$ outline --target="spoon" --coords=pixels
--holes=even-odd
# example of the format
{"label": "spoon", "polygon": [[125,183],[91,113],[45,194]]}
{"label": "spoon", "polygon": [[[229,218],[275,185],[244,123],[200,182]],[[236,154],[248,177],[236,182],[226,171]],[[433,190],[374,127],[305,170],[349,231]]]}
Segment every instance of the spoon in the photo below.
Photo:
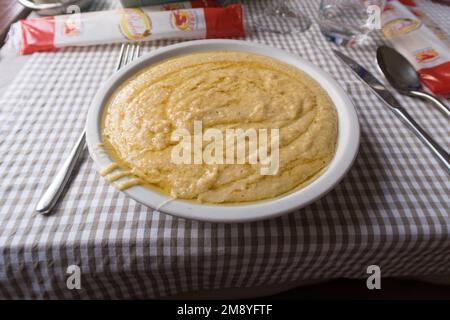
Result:
{"label": "spoon", "polygon": [[402,94],[414,97],[418,97],[426,99],[430,101],[443,113],[448,117],[450,117],[450,108],[434,96],[423,91],[418,74],[411,63],[406,58],[393,48],[384,45],[377,48],[377,62],[382,72],[391,85]]}

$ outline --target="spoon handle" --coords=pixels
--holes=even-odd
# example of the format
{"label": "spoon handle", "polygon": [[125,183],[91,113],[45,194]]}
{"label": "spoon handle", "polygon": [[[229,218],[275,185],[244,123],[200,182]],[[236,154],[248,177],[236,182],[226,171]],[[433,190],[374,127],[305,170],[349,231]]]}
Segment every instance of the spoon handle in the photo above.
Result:
{"label": "spoon handle", "polygon": [[419,97],[424,98],[432,102],[435,106],[439,108],[440,111],[444,113],[447,117],[450,117],[450,108],[444,104],[444,103],[434,96],[425,92],[421,91],[410,91],[410,94]]}
{"label": "spoon handle", "polygon": [[399,107],[392,110],[397,113],[403,122],[410,127],[410,128],[416,135],[434,154],[442,163],[450,174],[450,156],[447,151],[442,148],[426,131],[422,129],[418,123],[408,114],[406,110],[401,107]]}

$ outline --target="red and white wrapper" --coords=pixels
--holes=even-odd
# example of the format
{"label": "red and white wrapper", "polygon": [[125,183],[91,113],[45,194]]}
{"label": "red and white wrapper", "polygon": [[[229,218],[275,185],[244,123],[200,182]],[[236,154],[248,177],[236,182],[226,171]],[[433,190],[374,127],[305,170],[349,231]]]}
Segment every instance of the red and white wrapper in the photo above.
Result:
{"label": "red and white wrapper", "polygon": [[15,30],[10,33],[12,37],[16,39],[16,44],[21,54],[28,54],[39,51],[50,51],[69,46],[82,46],[113,43],[139,41],[149,41],[163,39],[195,39],[240,37],[245,35],[242,6],[237,4],[226,7],[216,7],[216,0],[195,0],[186,2],[138,8],[125,8],[115,10],[72,14],[25,20],[20,20]]}
{"label": "red and white wrapper", "polygon": [[[395,49],[405,56],[418,72],[422,83],[430,90],[434,93],[440,95],[450,95],[450,49],[443,40],[439,38],[433,30],[429,29],[423,21],[407,7],[398,1],[389,1],[385,7],[382,16],[382,31],[384,35]],[[409,0],[408,3],[415,4]]]}

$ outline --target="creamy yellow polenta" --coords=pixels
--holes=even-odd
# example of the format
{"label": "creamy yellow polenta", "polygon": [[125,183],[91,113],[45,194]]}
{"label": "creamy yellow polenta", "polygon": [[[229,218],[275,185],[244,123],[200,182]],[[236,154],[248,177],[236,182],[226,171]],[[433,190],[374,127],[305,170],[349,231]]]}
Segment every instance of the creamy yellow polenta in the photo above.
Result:
{"label": "creamy yellow polenta", "polygon": [[[104,146],[115,162],[129,174],[131,180],[155,187],[173,197],[212,203],[235,203],[273,198],[307,184],[319,175],[332,159],[335,150],[337,135],[337,118],[334,106],[324,90],[311,78],[296,68],[267,57],[253,54],[234,52],[209,52],[182,56],[148,67],[121,85],[115,92],[105,108],[103,124],[103,134]],[[261,175],[261,164],[174,164],[171,158],[171,151],[180,142],[171,140],[172,133],[178,129],[186,129],[192,132],[194,121],[202,121],[203,129],[216,128],[223,132],[228,128],[279,129],[279,169],[276,175]]]}

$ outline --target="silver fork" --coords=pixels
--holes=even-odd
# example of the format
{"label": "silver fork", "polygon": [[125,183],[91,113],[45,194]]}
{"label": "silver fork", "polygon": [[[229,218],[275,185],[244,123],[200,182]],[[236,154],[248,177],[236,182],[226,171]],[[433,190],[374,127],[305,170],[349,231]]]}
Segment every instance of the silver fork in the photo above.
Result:
{"label": "silver fork", "polygon": [[[36,207],[36,211],[42,214],[49,214],[56,204],[57,204],[58,200],[69,181],[74,169],[85,149],[85,130],[83,130],[74,147],[52,181],[50,185],[40,199]],[[132,61],[140,56],[140,47],[136,44],[122,44],[116,68],[117,71],[128,63]]]}

